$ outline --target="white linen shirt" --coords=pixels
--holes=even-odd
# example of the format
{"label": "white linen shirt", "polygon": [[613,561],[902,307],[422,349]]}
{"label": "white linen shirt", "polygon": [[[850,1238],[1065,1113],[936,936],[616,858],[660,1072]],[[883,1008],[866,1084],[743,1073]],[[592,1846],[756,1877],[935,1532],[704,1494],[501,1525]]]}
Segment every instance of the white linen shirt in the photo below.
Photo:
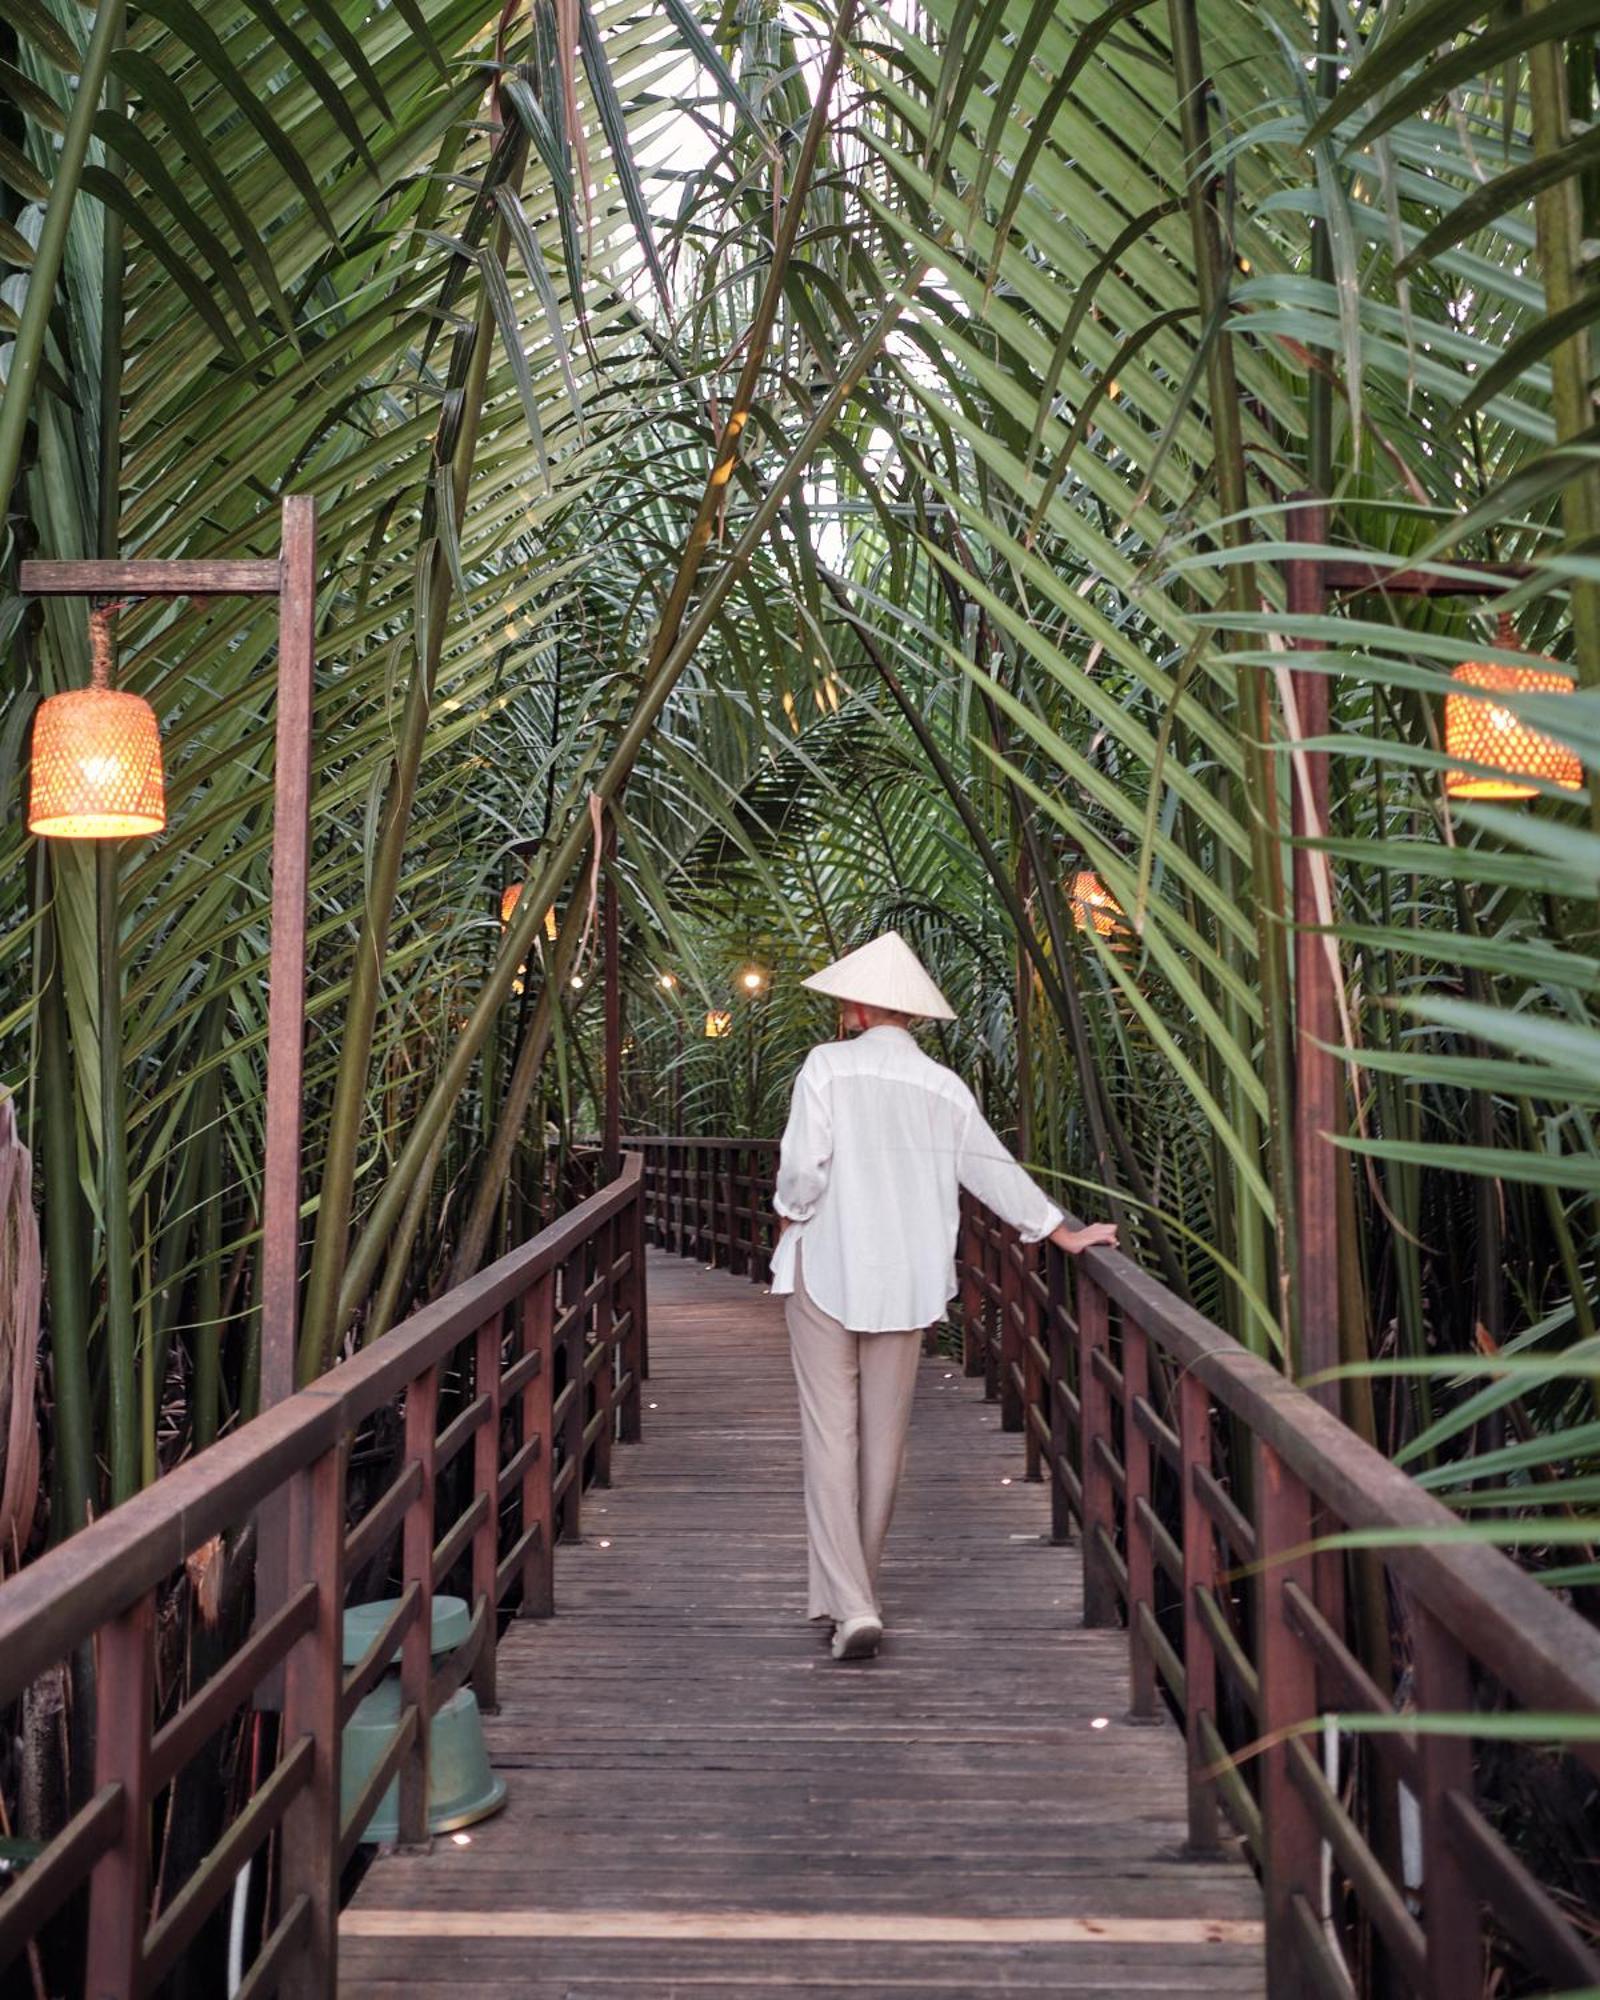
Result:
{"label": "white linen shirt", "polygon": [[1033,1242],[1047,1236],[1065,1218],[993,1133],[961,1078],[923,1053],[907,1030],[881,1024],[848,1041],[831,1042],[811,1050],[796,1079],[781,1151],[774,1206],[789,1222],[772,1259],[772,1292],[793,1293],[799,1243],[804,1242],[805,1290],[822,1310],[854,1332],[915,1330],[934,1324],[955,1292],[960,1189],[966,1189]]}

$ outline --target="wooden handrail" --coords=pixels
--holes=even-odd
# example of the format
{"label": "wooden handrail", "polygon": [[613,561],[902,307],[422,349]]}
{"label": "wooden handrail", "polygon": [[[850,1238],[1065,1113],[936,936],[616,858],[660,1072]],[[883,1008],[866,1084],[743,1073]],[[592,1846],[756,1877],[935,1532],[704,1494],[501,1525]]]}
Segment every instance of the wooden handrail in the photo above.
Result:
{"label": "wooden handrail", "polygon": [[[1190,1848],[1215,1852],[1221,1815],[1243,1836],[1265,1878],[1269,1991],[1348,1991],[1359,1923],[1387,1954],[1390,1987],[1448,2000],[1478,1989],[1487,1908],[1526,1964],[1562,1987],[1600,1983],[1600,1953],[1474,1804],[1470,1738],[1426,1729],[1344,1738],[1339,1752],[1358,1820],[1301,1738],[1330,1713],[1394,1709],[1386,1685],[1392,1644],[1409,1660],[1421,1714],[1469,1711],[1485,1676],[1525,1711],[1600,1713],[1600,1633],[1496,1548],[1437,1539],[1459,1518],[1308,1395],[1120,1253],[1098,1249],[1072,1261],[1052,1246],[1024,1246],[1015,1232],[964,1196],[957,1265],[964,1360],[1024,1442],[1026,1476],[1050,1481],[1054,1540],[1081,1542],[1086,1623],[1126,1625],[1131,1718],[1154,1719],[1163,1696],[1188,1735]],[[648,1230],[660,1246],[765,1277],[777,1148],[772,1142],[654,1137],[628,1142],[643,1153]],[[1409,1805],[1422,1823],[1423,1884],[1400,1881],[1388,1831]],[[1331,1534],[1376,1530],[1417,1537],[1358,1558],[1326,1545]],[[1397,1630],[1362,1634],[1354,1604],[1374,1565],[1384,1587],[1375,1602]],[[1345,1894],[1321,1908],[1325,1842]],[[1600,1772],[1600,1744],[1573,1742],[1570,1753]],[[1248,1440],[1247,1462],[1230,1457],[1230,1437]]]}
{"label": "wooden handrail", "polygon": [[[401,1724],[388,1760],[400,1782],[402,1838],[420,1839],[426,1824],[427,1736],[419,1724],[468,1679],[482,1702],[493,1703],[498,1613],[513,1594],[524,1616],[552,1611],[555,1534],[576,1537],[586,1478],[607,1478],[612,1441],[639,1437],[641,1384],[647,1372],[642,1159],[632,1152],[616,1177],[538,1235],[389,1332],[368,1349],[202,1453],[0,1586],[0,1704],[94,1641],[98,1660],[95,1794],[0,1900],[0,1984],[20,1951],[89,1884],[87,1988],[100,2000],[138,2000],[163,1979],[258,1845],[278,1840],[278,1907],[259,1961],[259,1989],[317,2000],[336,1989],[337,1880],[385,1786],[369,1783],[349,1824],[340,1826],[339,1743],[349,1703],[369,1674],[342,1670],[345,1574],[401,1537]],[[253,1635],[157,1729],[153,1675],[156,1598],[192,1552],[258,1515],[287,1537],[292,1593],[285,1605],[259,1604]],[[151,1923],[152,1801],[204,1742],[249,1700],[280,1711],[278,1764],[185,1883],[168,1884],[165,1914]],[[404,1397],[406,1446],[394,1476],[354,1523],[346,1518],[346,1445],[368,1418]],[[467,1645],[436,1669],[431,1653],[432,1592],[457,1568],[470,1577],[471,1631]],[[436,1519],[436,1475],[450,1456],[460,1504],[450,1519]],[[462,1383],[460,1411],[440,1429],[441,1381],[447,1370]],[[552,1421],[559,1363],[562,1422]]]}

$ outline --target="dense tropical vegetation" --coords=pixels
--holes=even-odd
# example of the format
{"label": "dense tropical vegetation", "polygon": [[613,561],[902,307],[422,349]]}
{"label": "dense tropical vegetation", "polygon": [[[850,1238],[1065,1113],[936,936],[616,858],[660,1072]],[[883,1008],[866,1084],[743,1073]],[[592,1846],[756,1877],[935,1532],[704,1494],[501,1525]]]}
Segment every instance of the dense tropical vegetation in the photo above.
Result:
{"label": "dense tropical vegetation", "polygon": [[[25,1311],[0,1328],[0,1366],[46,1438],[39,1499],[6,1485],[5,1566],[235,1425],[256,1406],[274,625],[266,607],[220,600],[122,610],[121,673],[162,718],[170,821],[160,839],[101,851],[25,835],[28,730],[37,699],[87,678],[83,606],[15,591],[22,555],[272,555],[283,492],[316,494],[321,535],[301,1374],[309,1377],[526,1228],[544,1200],[546,1146],[593,1131],[598,1109],[591,799],[615,825],[626,950],[628,1117],[656,1129],[776,1131],[795,1059],[821,1026],[795,977],[885,925],[899,925],[962,1005],[944,1051],[1082,1206],[1111,1203],[1147,1262],[1248,1343],[1295,1365],[1291,815],[1305,747],[1332,755],[1332,812],[1313,849],[1342,1010],[1341,1336],[1347,1417],[1581,1603],[1599,1584],[1600,471],[1592,406],[1598,18],[1589,0],[901,0],[861,5],[311,0],[287,7],[19,0],[5,11],[0,122],[0,492],[6,498],[1,1043],[44,1236],[40,1376]],[[1452,666],[1562,661],[1573,691],[1502,694],[1505,713],[1578,754],[1585,789],[1546,779],[1510,805],[1452,798],[1442,726]],[[1305,495],[1327,496],[1327,539],[1389,573],[1509,566],[1486,595],[1347,593],[1290,616],[1283,565],[1312,547]],[[1289,647],[1330,689],[1328,734],[1304,741],[1286,671]]]}

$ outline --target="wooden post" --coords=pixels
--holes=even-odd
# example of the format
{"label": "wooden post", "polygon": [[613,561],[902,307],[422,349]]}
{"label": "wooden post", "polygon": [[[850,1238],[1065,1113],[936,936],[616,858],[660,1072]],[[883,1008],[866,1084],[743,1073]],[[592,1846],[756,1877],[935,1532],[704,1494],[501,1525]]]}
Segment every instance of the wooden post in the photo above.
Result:
{"label": "wooden post", "polygon": [[1256,1658],[1260,1679],[1259,1733],[1267,1744],[1260,1757],[1267,1934],[1267,1988],[1276,2000],[1291,2000],[1309,1991],[1295,1952],[1292,1913],[1295,1898],[1303,1899],[1315,1915],[1320,1909],[1321,1843],[1317,1824],[1290,1771],[1285,1732],[1314,1718],[1317,1712],[1315,1664],[1290,1623],[1284,1593],[1291,1580],[1310,1596],[1314,1590],[1312,1558],[1305,1552],[1311,1537],[1312,1508],[1308,1490],[1259,1436],[1254,1440],[1255,1504],[1258,1572],[1254,1581],[1256,1604]]}
{"label": "wooden post", "polygon": [[622,1365],[629,1385],[621,1407],[620,1438],[623,1443],[637,1442],[642,1434],[642,1409],[641,1386],[644,1375],[644,1320],[646,1289],[645,1243],[646,1237],[643,1190],[623,1212],[618,1225],[618,1242],[625,1245],[631,1262],[622,1293],[623,1309],[626,1316]]}
{"label": "wooden post", "polygon": [[599,1354],[595,1378],[596,1413],[599,1419],[594,1450],[594,1483],[598,1488],[611,1486],[611,1456],[615,1425],[615,1327],[618,1311],[616,1268],[619,1234],[615,1217],[602,1225],[597,1240],[597,1277],[603,1277],[603,1287],[595,1307],[594,1344]]}
{"label": "wooden post", "polygon": [[1110,1627],[1118,1623],[1118,1605],[1114,1579],[1107,1565],[1101,1539],[1114,1537],[1114,1501],[1109,1471],[1096,1449],[1097,1440],[1109,1447],[1111,1440],[1111,1407],[1109,1390],[1094,1365],[1095,1353],[1109,1353],[1109,1320],[1106,1296],[1091,1277],[1078,1276],[1078,1337],[1083,1550],[1084,1624],[1093,1627]]}
{"label": "wooden post", "polygon": [[[1423,1868],[1422,1901],[1426,1946],[1426,1993],[1429,2000],[1447,2000],[1482,1991],[1484,1970],[1480,1899],[1474,1883],[1461,1866],[1449,1838],[1447,1799],[1453,1791],[1470,1802],[1473,1795],[1472,1744],[1466,1735],[1443,1735],[1420,1731],[1417,1737],[1421,1784],[1419,1802]],[[1426,1608],[1413,1602],[1411,1607],[1416,1700],[1419,1714],[1466,1714],[1473,1708],[1468,1658],[1452,1633]]]}
{"label": "wooden post", "polygon": [[1136,1403],[1149,1395],[1149,1345],[1144,1331],[1125,1310],[1122,1319],[1123,1419],[1130,1687],[1130,1714],[1137,1721],[1158,1721],[1155,1663],[1138,1615],[1142,1605],[1152,1616],[1155,1608],[1153,1547],[1149,1529],[1139,1516],[1139,1501],[1152,1506],[1151,1450],[1148,1438],[1137,1419]]}
{"label": "wooden post", "polygon": [[982,1347],[979,1325],[982,1307],[982,1298],[978,1267],[980,1251],[973,1213],[968,1200],[963,1196],[958,1241],[958,1268],[962,1330],[963,1373],[971,1378],[982,1372]]}
{"label": "wooden post", "polygon": [[566,1328],[562,1339],[566,1360],[566,1385],[570,1392],[563,1433],[564,1461],[573,1467],[564,1495],[561,1540],[572,1543],[581,1540],[581,1513],[585,1453],[583,1436],[587,1411],[587,1389],[585,1378],[587,1316],[582,1307],[587,1279],[587,1259],[582,1246],[563,1265],[562,1308]]}
{"label": "wooden post", "polygon": [[553,1425],[555,1273],[551,1270],[538,1277],[519,1302],[522,1354],[538,1351],[541,1365],[522,1391],[522,1437],[524,1445],[537,1436],[540,1448],[525,1463],[521,1481],[521,1522],[523,1534],[535,1527],[538,1534],[528,1542],[523,1558],[521,1616],[548,1616],[554,1611],[554,1516],[552,1486],[555,1471]]}
{"label": "wooden post", "polygon": [[300,1168],[316,577],[316,508],[311,496],[290,495],[283,502],[278,661],[266,1111],[262,1213],[261,1406],[266,1409],[294,1392],[298,1318]]}
{"label": "wooden post", "polygon": [[1204,1384],[1187,1368],[1178,1376],[1179,1408],[1185,1692],[1185,1722],[1188,1788],[1188,1851],[1197,1856],[1212,1856],[1220,1849],[1218,1805],[1214,1784],[1203,1776],[1208,1761],[1202,1739],[1202,1719],[1216,1720],[1216,1668],[1211,1636],[1198,1610],[1197,1595],[1202,1589],[1214,1593],[1217,1576],[1216,1538],[1212,1520],[1199,1495],[1197,1475],[1211,1470],[1211,1400]]}
{"label": "wooden post", "polygon": [[488,1398],[488,1412],[474,1438],[474,1493],[488,1496],[487,1514],[474,1532],[472,1548],[472,1587],[475,1613],[480,1607],[485,1617],[485,1635],[472,1676],[472,1686],[480,1707],[487,1712],[497,1708],[497,1639],[502,1351],[502,1314],[498,1311],[476,1331],[474,1385],[476,1396]]}
{"label": "wooden post", "polygon": [[1046,1311],[1045,1339],[1049,1357],[1050,1489],[1052,1543],[1063,1544],[1070,1540],[1073,1519],[1068,1489],[1060,1472],[1071,1463],[1071,1440],[1066,1389],[1068,1379],[1069,1321],[1067,1306],[1067,1256],[1056,1246],[1047,1244],[1045,1254],[1049,1293]]}
{"label": "wooden post", "polygon": [[279,1911],[287,1911],[300,1894],[306,1897],[310,1914],[305,1938],[279,1990],[287,2000],[320,2000],[337,1989],[337,1926],[339,1903],[340,1792],[345,1454],[341,1441],[290,1482],[287,1529],[292,1575],[314,1581],[317,1591],[315,1621],[290,1650],[286,1664],[279,1756],[286,1756],[307,1736],[314,1746],[310,1778],[286,1809],[281,1835]]}
{"label": "wooden post", "polygon": [[124,1814],[118,1839],[96,1864],[91,1874],[85,1986],[86,2000],[137,2000],[142,1990],[142,1962],[149,1893],[151,1795],[149,1769],[154,1673],[154,1597],[146,1592],[123,1614],[105,1623],[98,1636],[96,1667],[96,1789],[118,1784],[124,1792]]}
{"label": "wooden post", "polygon": [[[1336,1367],[1339,1357],[1338,1177],[1347,1166],[1329,1137],[1337,1130],[1341,1086],[1340,1059],[1329,1051],[1340,1039],[1336,982],[1318,894],[1318,882],[1327,879],[1328,857],[1310,850],[1305,842],[1327,835],[1329,804],[1328,756],[1322,751],[1294,751],[1290,779],[1293,836],[1295,1090],[1293,1135],[1297,1254],[1295,1373],[1300,1380]],[[1301,740],[1326,736],[1330,724],[1329,678],[1318,671],[1295,671],[1290,674]],[[1287,608],[1292,617],[1318,616],[1326,607],[1321,563],[1306,557],[1286,564]],[[1319,545],[1326,540],[1327,510],[1315,495],[1293,495],[1295,539]],[[1339,1384],[1325,1381],[1308,1390],[1322,1405],[1339,1414]],[[1318,643],[1299,639],[1298,648]]]}
{"label": "wooden post", "polygon": [[434,1522],[439,1368],[436,1364],[415,1377],[406,1393],[404,1456],[421,1467],[421,1489],[404,1516],[402,1582],[417,1585],[420,1593],[419,1613],[402,1640],[401,1689],[402,1712],[414,1705],[417,1712],[417,1732],[399,1767],[399,1841],[410,1846],[426,1842],[429,1765],[429,1696],[432,1671],[432,1622]]}
{"label": "wooden post", "polygon": [[604,847],[604,879],[602,919],[604,962],[604,1111],[602,1179],[613,1180],[621,1170],[620,1115],[622,1044],[621,1009],[621,975],[619,955],[619,916],[616,877],[616,827],[608,816]]}

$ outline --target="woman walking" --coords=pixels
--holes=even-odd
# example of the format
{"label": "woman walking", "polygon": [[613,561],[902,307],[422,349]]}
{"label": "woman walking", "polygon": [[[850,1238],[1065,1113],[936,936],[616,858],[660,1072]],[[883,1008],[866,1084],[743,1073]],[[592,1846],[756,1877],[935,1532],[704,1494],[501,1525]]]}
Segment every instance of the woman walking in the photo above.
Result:
{"label": "woman walking", "polygon": [[875,1655],[884,1632],[876,1578],[900,1478],[923,1332],[941,1317],[954,1290],[960,1190],[965,1189],[1034,1243],[1048,1237],[1070,1253],[1117,1241],[1114,1226],[1097,1223],[1077,1232],[996,1137],[961,1078],[920,1051],[910,1031],[917,1020],[951,1020],[954,1012],[900,934],[890,931],[802,983],[838,1001],[845,1036],[811,1050],[795,1082],[773,1204],[781,1221],[771,1289],[784,1296],[800,1405],[809,1565],[808,1617],[833,1621],[832,1657],[850,1661]]}

